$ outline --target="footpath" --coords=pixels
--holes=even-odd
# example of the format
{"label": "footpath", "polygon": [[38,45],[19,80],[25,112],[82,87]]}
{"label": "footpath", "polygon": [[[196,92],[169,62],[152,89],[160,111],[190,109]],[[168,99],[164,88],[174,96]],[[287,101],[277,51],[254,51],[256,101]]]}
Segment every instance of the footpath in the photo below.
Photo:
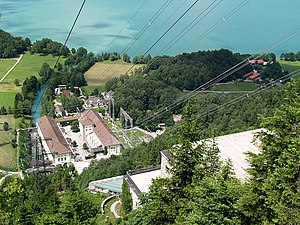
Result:
{"label": "footpath", "polygon": [[1,78],[0,83],[8,76],[11,71],[15,68],[22,58],[23,56],[23,54],[21,54],[19,58],[18,58],[16,62],[8,71],[5,75]]}

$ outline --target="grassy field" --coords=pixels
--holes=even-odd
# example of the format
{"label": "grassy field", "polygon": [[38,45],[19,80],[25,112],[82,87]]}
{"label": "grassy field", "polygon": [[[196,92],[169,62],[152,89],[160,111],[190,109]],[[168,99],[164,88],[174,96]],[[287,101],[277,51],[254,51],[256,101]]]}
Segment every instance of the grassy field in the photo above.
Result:
{"label": "grassy field", "polygon": [[[53,57],[50,55],[46,56],[42,56],[38,54],[35,54],[31,55],[30,53],[26,53],[23,57],[19,63],[3,81],[0,85],[0,92],[18,92],[21,90],[21,86],[17,86],[13,83],[15,79],[19,79],[21,85],[26,78],[26,77],[35,76],[39,77],[38,72],[43,64],[43,63],[47,63],[52,67],[53,67],[57,59],[57,57]],[[64,61],[63,57],[61,60]]]}
{"label": "grassy field", "polygon": [[[119,77],[121,74],[125,74],[131,67],[133,64],[119,62],[119,60],[117,63],[113,64],[113,62],[107,61],[103,62],[98,62],[85,73],[85,78],[87,81],[89,86],[104,86],[107,81],[115,77]],[[134,71],[134,69],[142,67],[144,65],[136,65],[130,70],[129,75],[131,71]]]}
{"label": "grassy field", "polygon": [[5,60],[0,60],[0,79],[4,76],[7,71],[16,63],[16,60],[14,59],[9,59]]}
{"label": "grassy field", "polygon": [[14,105],[14,101],[16,93],[14,92],[0,92],[0,107],[5,106],[7,108],[9,105],[12,109]]}
{"label": "grassy field", "polygon": [[[50,55],[46,56],[42,56],[38,54],[32,54],[28,53],[23,55],[23,57],[16,67],[12,70],[8,76],[0,83],[0,107],[4,105],[6,107],[11,106],[12,108],[14,102],[14,98],[16,93],[21,91],[21,86],[17,86],[13,83],[15,79],[19,79],[21,85],[25,79],[30,76],[34,75],[38,77],[38,73],[43,63],[47,62],[51,67],[53,67],[58,57],[53,57]],[[16,61],[12,59],[13,60],[6,60],[0,61],[0,77],[2,77],[13,65]],[[61,58],[61,63],[66,59]]]}
{"label": "grassy field", "polygon": [[[15,170],[17,165],[17,160],[16,158],[17,150],[12,147],[11,145],[11,141],[14,137],[14,136],[11,130],[15,128],[15,120],[12,115],[0,115],[0,168],[12,170]],[[3,124],[5,121],[9,123],[9,127],[13,128],[8,131],[4,131],[3,128]]]}
{"label": "grassy field", "polygon": [[257,87],[255,83],[247,82],[238,82],[234,83],[222,84],[217,85],[212,88],[213,91],[251,91],[257,89]]}
{"label": "grassy field", "polygon": [[300,61],[291,62],[291,61],[278,60],[278,61],[283,69],[289,72],[290,73],[295,71],[299,69],[300,69]]}
{"label": "grassy field", "polygon": [[99,91],[99,93],[101,93],[105,91],[105,87],[103,86],[85,86],[81,88],[84,94],[86,95],[90,95],[94,90],[96,87]]}

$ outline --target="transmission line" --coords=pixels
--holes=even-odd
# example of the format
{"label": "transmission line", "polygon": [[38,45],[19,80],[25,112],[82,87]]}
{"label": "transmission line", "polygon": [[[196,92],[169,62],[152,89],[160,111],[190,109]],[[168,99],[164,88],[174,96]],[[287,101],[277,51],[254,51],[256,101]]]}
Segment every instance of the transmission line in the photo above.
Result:
{"label": "transmission line", "polygon": [[[273,81],[268,84],[266,84],[265,88],[258,88],[246,94],[245,94],[233,99],[232,100],[214,108],[209,110],[206,112],[199,115],[195,117],[195,119],[199,119],[203,117],[206,117],[215,113],[220,110],[236,104],[247,98],[248,98],[264,91],[275,86],[277,82],[283,83],[290,80],[293,77],[300,75],[300,69],[297,69],[297,70],[289,74],[283,76]],[[169,132],[179,128],[177,127],[182,125],[187,122],[184,122],[180,124],[180,125],[172,127],[173,128],[168,129],[168,133]]]}
{"label": "transmission line", "polygon": [[193,28],[200,22],[210,13],[224,0],[214,0],[211,4],[206,7],[191,23],[187,26],[176,36],[160,51],[159,51],[158,55],[164,54],[167,51],[177,42],[184,36]]}
{"label": "transmission line", "polygon": [[[170,4],[173,1],[171,0],[166,0],[165,2],[156,12],[150,19],[148,23],[145,24],[143,28],[139,31],[126,47],[121,51],[121,54],[125,53],[146,31],[150,26],[161,14]],[[116,61],[115,61],[107,67],[97,78],[96,80],[98,80],[106,74],[116,63]],[[130,71],[133,67],[131,67],[129,71]],[[90,86],[93,86],[94,82],[93,84]],[[126,72],[127,74],[128,72],[128,71]]]}
{"label": "transmission line", "polygon": [[[158,31],[162,29],[163,25],[167,23],[169,20],[170,22],[170,20],[174,14],[173,12],[157,29],[150,35],[149,36],[146,41],[143,42],[137,49],[133,54],[134,55],[136,55],[138,50],[139,49],[146,45],[147,42],[154,37],[154,36]],[[188,0],[185,0],[180,6],[176,8],[175,12],[179,11]]]}
{"label": "transmission line", "polygon": [[[64,43],[63,47],[60,52],[58,58],[55,63],[54,68],[54,69],[57,68],[58,63],[61,56],[64,48],[65,48],[68,41],[72,33],[78,19],[83,9],[86,2],[86,0],[83,0],[83,1],[79,10],[69,32]],[[38,102],[34,110],[33,109],[33,114],[35,113],[37,109],[40,104],[45,93],[48,85],[49,83],[50,78],[49,78],[45,85],[47,86],[43,89],[41,97]]]}
{"label": "transmission line", "polygon": [[228,20],[230,18],[242,8],[250,1],[248,0],[246,0],[242,2],[227,14],[221,19],[218,21],[212,26],[204,33],[199,36],[192,42],[185,46],[182,50],[182,52],[186,51],[196,44],[201,40],[204,38],[211,32]]}
{"label": "transmission line", "polygon": [[[199,0],[197,0],[186,10],[185,11],[169,28],[153,43],[143,55],[143,57],[148,53],[149,53],[154,46],[171,30],[189,11],[194,7]],[[135,65],[134,63],[127,71],[126,73],[128,73]]]}
{"label": "transmission line", "polygon": [[143,123],[148,121],[148,122],[159,116],[169,110],[174,108],[179,105],[198,94],[202,89],[206,89],[212,86],[216,83],[220,81],[239,70],[249,64],[249,60],[253,58],[257,59],[264,55],[268,52],[281,45],[293,38],[299,34],[299,32],[295,33],[294,32],[298,30],[299,30],[300,26],[298,26],[298,27],[292,30],[275,41],[265,47],[261,50],[258,52],[263,52],[262,54],[256,53],[245,59],[239,63],[230,68],[216,77],[206,82],[187,94],[188,95],[182,98],[183,99],[178,100],[167,106],[160,109],[154,114],[147,117],[137,124],[139,124],[139,125]]}
{"label": "transmission line", "polygon": [[108,51],[108,49],[109,49],[111,45],[117,37],[117,36],[121,34],[121,33],[127,26],[137,14],[142,8],[148,0],[145,0],[138,8],[132,16],[128,21],[118,33],[111,41],[106,48],[104,52]]}

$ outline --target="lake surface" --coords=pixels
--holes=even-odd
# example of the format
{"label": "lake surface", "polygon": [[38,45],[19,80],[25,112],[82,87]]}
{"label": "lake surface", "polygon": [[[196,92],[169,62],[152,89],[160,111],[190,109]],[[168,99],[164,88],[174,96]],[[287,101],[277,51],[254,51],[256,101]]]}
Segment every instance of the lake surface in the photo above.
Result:
{"label": "lake surface", "polygon": [[[261,49],[289,31],[300,25],[300,0],[249,0],[245,6],[239,10],[231,17],[225,16],[242,2],[242,0],[225,0],[214,1],[200,0],[151,50],[150,55],[165,54],[173,55],[181,53],[201,50],[227,48],[235,52],[250,53],[260,52]],[[111,51],[126,52],[132,55],[144,54],[174,22],[196,0],[172,0],[166,9],[154,21],[150,18],[168,1],[162,0],[105,0],[87,0],[82,12],[67,45],[76,48],[82,46],[97,54],[103,51]],[[46,37],[63,43],[69,31],[83,0],[0,0],[0,28],[16,36],[28,37],[33,41]],[[221,2],[209,13],[177,42],[172,42],[173,38],[181,36],[180,32],[213,2]],[[292,51],[300,51],[299,35],[285,44],[273,50],[276,54]],[[131,21],[126,24],[140,6],[141,8]],[[137,37],[143,27],[147,27],[144,33]],[[219,23],[216,28],[209,32],[213,25]],[[172,46],[166,45],[171,42]],[[126,49],[129,44],[130,48]]]}

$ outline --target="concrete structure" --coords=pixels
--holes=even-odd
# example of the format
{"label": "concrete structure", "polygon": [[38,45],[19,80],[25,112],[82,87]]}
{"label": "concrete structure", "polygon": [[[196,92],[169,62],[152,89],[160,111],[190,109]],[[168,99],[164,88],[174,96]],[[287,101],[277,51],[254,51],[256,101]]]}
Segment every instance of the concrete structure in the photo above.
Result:
{"label": "concrete structure", "polygon": [[153,179],[160,178],[161,176],[161,171],[160,167],[153,167],[155,168],[146,169],[133,172],[128,172],[124,177],[127,183],[128,182],[133,203],[133,209],[136,209],[139,205],[139,197],[142,192],[146,193],[149,191],[149,187],[151,186]]}
{"label": "concrete structure", "polygon": [[108,155],[116,155],[120,154],[122,142],[118,139],[112,131],[107,125],[104,121],[102,117],[96,111],[92,110],[88,110],[81,114],[80,118],[78,119],[79,123],[80,133],[83,139],[87,144],[94,152],[98,152],[106,150]]}
{"label": "concrete structure", "polygon": [[[250,166],[246,159],[246,152],[259,153],[259,145],[258,141],[254,142],[253,141],[255,134],[262,130],[262,129],[255,130],[238,133],[228,135],[220,136],[216,138],[216,142],[220,151],[221,160],[231,159],[233,165],[233,169],[237,178],[244,180],[247,176],[245,169],[249,168]],[[161,178],[170,177],[171,175],[168,171],[170,167],[169,162],[170,156],[170,152],[167,150],[163,150],[161,153],[161,163],[160,168],[157,168],[142,170],[132,173],[128,172],[124,177],[127,182],[128,182],[133,201],[133,208],[138,207],[139,201],[139,195],[143,192],[148,192],[153,179],[157,178]]]}
{"label": "concrete structure", "polygon": [[67,163],[71,162],[72,152],[70,147],[63,135],[54,119],[48,116],[43,116],[37,120],[37,130],[42,142],[43,147],[45,151],[44,158],[45,156],[45,160],[51,160],[54,165],[61,164],[68,162]]}

